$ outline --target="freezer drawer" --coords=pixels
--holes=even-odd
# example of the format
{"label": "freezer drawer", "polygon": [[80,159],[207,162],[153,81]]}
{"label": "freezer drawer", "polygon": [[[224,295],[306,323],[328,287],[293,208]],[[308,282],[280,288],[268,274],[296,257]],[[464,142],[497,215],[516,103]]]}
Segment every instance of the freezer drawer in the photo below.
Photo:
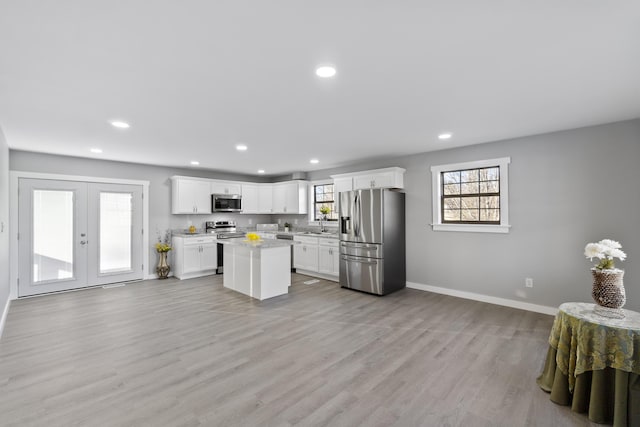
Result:
{"label": "freezer drawer", "polygon": [[372,258],[383,258],[383,248],[381,244],[369,243],[360,243],[344,241],[340,241],[340,254],[343,255]]}
{"label": "freezer drawer", "polygon": [[340,267],[339,280],[342,287],[380,295],[384,295],[383,280],[383,268],[384,264],[382,259],[358,257],[341,254],[340,259]]}

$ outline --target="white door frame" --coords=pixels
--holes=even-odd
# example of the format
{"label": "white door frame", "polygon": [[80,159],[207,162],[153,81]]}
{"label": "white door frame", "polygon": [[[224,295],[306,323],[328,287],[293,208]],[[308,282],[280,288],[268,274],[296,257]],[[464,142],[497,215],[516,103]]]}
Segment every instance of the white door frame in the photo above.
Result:
{"label": "white door frame", "polygon": [[10,274],[10,287],[9,300],[17,299],[18,295],[18,276],[19,272],[18,257],[18,221],[19,217],[18,200],[18,182],[20,178],[25,178],[66,181],[139,185],[143,187],[143,249],[142,257],[144,266],[143,277],[146,280],[151,278],[148,265],[149,253],[149,181],[105,178],[30,172],[26,171],[10,171],[10,201],[9,224],[10,256],[9,266]]}

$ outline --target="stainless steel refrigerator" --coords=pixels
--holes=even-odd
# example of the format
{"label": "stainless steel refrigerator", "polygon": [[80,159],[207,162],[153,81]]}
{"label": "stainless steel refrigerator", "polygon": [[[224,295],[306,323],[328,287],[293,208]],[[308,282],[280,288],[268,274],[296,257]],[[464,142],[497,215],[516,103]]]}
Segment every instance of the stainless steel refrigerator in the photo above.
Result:
{"label": "stainless steel refrigerator", "polygon": [[405,194],[387,189],[369,189],[343,192],[339,193],[340,241],[339,280],[342,287],[380,295],[384,295],[405,287],[406,283],[405,216]]}

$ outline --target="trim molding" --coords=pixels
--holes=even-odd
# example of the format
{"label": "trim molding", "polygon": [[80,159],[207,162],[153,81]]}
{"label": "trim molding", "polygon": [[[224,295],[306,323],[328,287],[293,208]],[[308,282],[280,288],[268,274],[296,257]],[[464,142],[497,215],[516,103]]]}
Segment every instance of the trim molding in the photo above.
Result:
{"label": "trim molding", "polygon": [[297,273],[308,276],[313,277],[319,278],[339,283],[339,281],[338,276],[329,275],[329,274],[312,271],[296,268],[296,273]]}
{"label": "trim molding", "polygon": [[441,294],[467,299],[493,304],[545,314],[550,315],[556,315],[559,308],[529,303],[515,300],[496,297],[470,292],[440,287],[433,286],[407,281],[405,285],[409,288]]}
{"label": "trim molding", "polygon": [[0,319],[0,339],[1,339],[6,321],[6,320],[8,313],[11,300],[12,299],[8,298]]}

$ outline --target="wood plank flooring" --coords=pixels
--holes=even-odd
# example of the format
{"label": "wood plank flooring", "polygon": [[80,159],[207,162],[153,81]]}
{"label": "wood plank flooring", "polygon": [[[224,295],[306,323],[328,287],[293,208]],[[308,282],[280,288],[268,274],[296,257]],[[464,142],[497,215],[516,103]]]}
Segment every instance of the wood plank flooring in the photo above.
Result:
{"label": "wood plank flooring", "polygon": [[294,273],[290,294],[260,302],[222,288],[222,275],[188,280],[156,280],[107,289],[100,288],[12,301],[0,347],[0,426],[585,426],[592,425],[585,416],[553,404],[535,382],[543,363],[553,317],[410,289],[379,297],[339,288],[336,283],[322,280],[310,286],[302,282],[310,278]]}

